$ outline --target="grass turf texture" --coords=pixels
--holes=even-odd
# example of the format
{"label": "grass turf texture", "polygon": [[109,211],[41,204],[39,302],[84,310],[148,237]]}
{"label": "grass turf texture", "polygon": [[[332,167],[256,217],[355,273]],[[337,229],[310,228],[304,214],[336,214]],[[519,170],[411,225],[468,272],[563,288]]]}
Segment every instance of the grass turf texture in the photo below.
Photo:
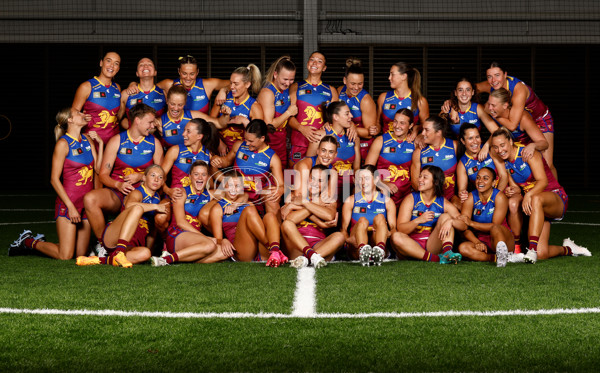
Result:
{"label": "grass turf texture", "polygon": [[[140,371],[399,371],[596,371],[600,358],[597,349],[600,331],[600,314],[537,316],[456,317],[337,319],[167,319],[163,318],[0,314],[0,371]],[[423,312],[454,310],[492,311],[496,310],[600,307],[600,266],[599,233],[597,227],[555,224],[552,228],[551,242],[560,244],[567,235],[592,251],[594,257],[560,258],[539,262],[535,265],[509,265],[501,270],[488,263],[464,263],[454,266],[409,261],[385,263],[381,268],[364,268],[352,263],[335,264],[317,271],[317,313]],[[297,272],[290,268],[273,269],[251,263],[227,263],[211,265],[180,265],[158,268],[142,265],[129,270],[105,266],[78,268],[73,261],[62,262],[39,257],[8,258],[4,253],[0,258],[0,307],[189,312],[256,312],[291,313]],[[0,246],[7,247],[24,228],[46,233],[49,240],[57,240],[53,224],[0,226]],[[53,196],[41,198],[0,199],[3,208],[51,208]],[[53,212],[3,212],[0,223],[52,220]],[[600,211],[598,198],[571,198],[570,210]],[[565,222],[600,223],[599,214],[568,213]]]}

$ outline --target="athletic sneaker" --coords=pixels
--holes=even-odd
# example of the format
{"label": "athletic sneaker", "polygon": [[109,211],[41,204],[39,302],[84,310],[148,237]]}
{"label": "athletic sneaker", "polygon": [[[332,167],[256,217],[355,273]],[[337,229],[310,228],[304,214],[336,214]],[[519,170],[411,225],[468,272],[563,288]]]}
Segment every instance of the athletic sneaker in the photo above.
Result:
{"label": "athletic sneaker", "polygon": [[505,267],[507,263],[508,259],[508,250],[506,245],[504,241],[500,241],[496,246],[497,267]]}
{"label": "athletic sneaker", "polygon": [[317,269],[321,268],[327,265],[327,263],[324,258],[319,255],[319,254],[316,253],[311,256],[311,263],[314,268]]}
{"label": "athletic sneaker", "polygon": [[80,256],[76,258],[76,265],[80,266],[99,265],[100,263],[99,257],[95,256]]}
{"label": "athletic sneaker", "polygon": [[522,253],[515,253],[509,252],[508,255],[507,262],[510,263],[524,263],[524,254]]}
{"label": "athletic sneaker", "polygon": [[381,247],[377,246],[373,246],[371,250],[371,259],[373,260],[373,264],[379,266],[381,266],[382,263],[385,255],[385,252]]}
{"label": "athletic sneaker", "polygon": [[359,252],[359,260],[362,266],[369,266],[371,259],[372,248],[370,245],[366,244],[361,247],[361,248]]}
{"label": "athletic sneaker", "polygon": [[278,251],[272,251],[266,263],[266,266],[273,267],[275,268],[282,264],[283,264],[282,259],[280,253],[280,251],[276,250]]}
{"label": "athletic sneaker", "polygon": [[19,247],[24,243],[25,239],[30,238],[34,238],[31,230],[24,230],[20,235],[10,246],[11,247]]}
{"label": "athletic sneaker", "polygon": [[567,238],[563,240],[563,246],[568,246],[572,251],[572,255],[575,256],[592,256],[591,252],[586,248],[578,245],[573,242],[570,238]]}
{"label": "athletic sneaker", "polygon": [[105,247],[104,247],[99,241],[95,247],[95,253],[96,253],[98,257],[105,257],[109,254],[108,253]]}
{"label": "athletic sneaker", "polygon": [[456,264],[460,261],[462,260],[462,255],[459,253],[455,253],[451,250],[449,250],[439,256],[440,258],[440,264]]}
{"label": "athletic sneaker", "polygon": [[537,261],[537,252],[533,250],[528,250],[526,254],[524,256],[524,262],[532,264],[535,264]]}
{"label": "athletic sneaker", "polygon": [[294,268],[300,269],[308,266],[309,262],[307,258],[304,256],[298,256],[298,257],[290,261],[290,266]]}
{"label": "athletic sneaker", "polygon": [[24,230],[16,240],[9,246],[8,251],[8,256],[17,256],[28,255],[33,250],[23,246],[25,239],[29,238],[33,238],[33,233],[29,230]]}
{"label": "athletic sneaker", "polygon": [[163,250],[161,254],[161,258],[164,258],[170,255],[171,255],[169,251],[165,250]]}
{"label": "athletic sneaker", "polygon": [[154,267],[167,266],[168,264],[165,258],[164,257],[160,257],[152,256],[150,260],[151,260],[151,265]]}
{"label": "athletic sneaker", "polygon": [[118,252],[113,258],[113,266],[117,266],[125,268],[130,268],[132,267],[132,263],[127,259],[125,254],[122,252]]}
{"label": "athletic sneaker", "polygon": [[33,238],[34,238],[34,240],[40,241],[44,241],[45,243],[45,235],[41,233],[36,234]]}

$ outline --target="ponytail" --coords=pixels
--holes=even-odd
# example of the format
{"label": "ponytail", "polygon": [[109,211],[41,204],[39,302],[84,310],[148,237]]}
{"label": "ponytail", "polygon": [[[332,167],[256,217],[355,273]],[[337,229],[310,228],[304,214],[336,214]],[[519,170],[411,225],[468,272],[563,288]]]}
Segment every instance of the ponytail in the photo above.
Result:
{"label": "ponytail", "polygon": [[68,128],[68,121],[71,117],[71,113],[72,107],[66,107],[61,110],[57,113],[55,118],[57,123],[54,129],[55,141],[57,141],[63,136],[64,136]]}
{"label": "ponytail", "polygon": [[241,75],[244,82],[251,82],[250,89],[252,93],[256,94],[260,91],[261,87],[261,82],[262,76],[259,68],[254,64],[250,64],[245,67],[239,67],[232,73]]}

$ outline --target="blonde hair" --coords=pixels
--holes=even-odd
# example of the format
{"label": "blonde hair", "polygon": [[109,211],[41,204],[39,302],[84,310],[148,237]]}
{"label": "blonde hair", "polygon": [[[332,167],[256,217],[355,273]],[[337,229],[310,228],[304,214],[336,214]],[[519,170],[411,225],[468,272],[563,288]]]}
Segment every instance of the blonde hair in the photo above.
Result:
{"label": "blonde hair", "polygon": [[269,85],[269,83],[273,82],[275,71],[279,74],[282,69],[285,69],[289,71],[296,72],[296,66],[291,60],[290,56],[285,55],[280,57],[275,61],[271,65],[265,75],[264,80],[264,85],[265,87]]}
{"label": "blonde hair", "polygon": [[234,70],[233,74],[237,74],[242,76],[242,80],[245,82],[251,82],[250,90],[255,94],[259,92],[261,88],[261,83],[262,75],[259,68],[255,64],[250,64],[245,67],[240,67]]}
{"label": "blonde hair", "polygon": [[490,96],[500,100],[501,104],[508,103],[508,109],[512,109],[511,92],[506,89],[502,87],[503,88],[496,89],[492,92],[491,92]]}
{"label": "blonde hair", "polygon": [[57,113],[55,118],[57,123],[54,129],[55,141],[57,141],[67,132],[68,126],[68,121],[71,117],[71,113],[72,109],[71,107],[66,107],[61,110]]}

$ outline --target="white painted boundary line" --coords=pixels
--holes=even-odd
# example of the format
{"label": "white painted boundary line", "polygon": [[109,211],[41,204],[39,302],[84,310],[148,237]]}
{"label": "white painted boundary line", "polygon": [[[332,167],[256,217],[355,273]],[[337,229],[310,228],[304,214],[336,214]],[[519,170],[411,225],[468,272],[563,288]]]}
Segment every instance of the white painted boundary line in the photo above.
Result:
{"label": "white painted boundary line", "polygon": [[592,226],[600,226],[600,224],[596,223],[588,223],[570,222],[552,222],[552,224],[567,225],[573,225]]}
{"label": "white painted boundary line", "polygon": [[299,317],[313,317],[316,313],[316,290],[315,269],[312,267],[305,267],[298,270],[297,275],[296,288],[294,298],[292,316]]}
{"label": "white painted boundary line", "polygon": [[44,221],[26,222],[16,222],[4,223],[0,223],[0,226],[15,225],[23,225],[28,224],[26,225],[33,224],[42,224],[55,223],[55,221],[53,220],[51,221]]}
{"label": "white painted boundary line", "polygon": [[355,314],[349,313],[315,313],[305,316],[290,314],[268,313],[245,313],[241,312],[219,313],[208,312],[204,313],[186,312],[166,312],[103,310],[71,310],[49,309],[28,309],[0,308],[0,314],[23,314],[46,315],[89,316],[147,317],[162,318],[196,318],[200,319],[219,318],[255,318],[259,319],[278,318],[304,318],[327,319],[347,318],[351,319],[372,318],[424,318],[447,317],[487,317],[520,316],[560,315],[583,314],[600,314],[600,308],[556,309],[524,310],[486,311],[447,311],[425,312],[399,312],[359,313]]}
{"label": "white painted boundary line", "polygon": [[31,212],[50,211],[55,211],[55,209],[20,209],[17,208],[13,209],[0,209],[0,212]]}

